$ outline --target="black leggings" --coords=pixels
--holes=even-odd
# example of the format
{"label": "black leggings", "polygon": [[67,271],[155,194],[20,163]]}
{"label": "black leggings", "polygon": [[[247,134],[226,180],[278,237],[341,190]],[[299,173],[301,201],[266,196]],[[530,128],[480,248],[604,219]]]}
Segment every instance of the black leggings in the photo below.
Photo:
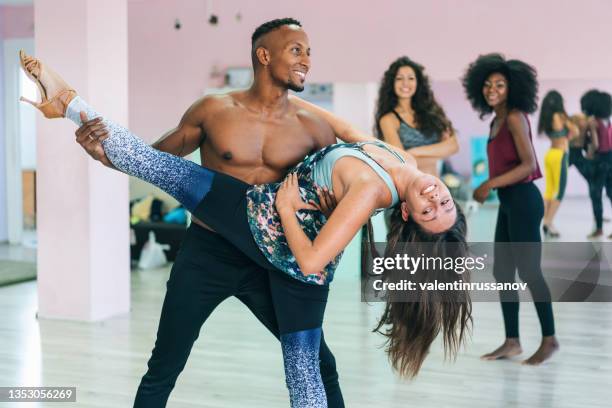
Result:
{"label": "black leggings", "polygon": [[[521,245],[520,250],[507,246],[495,245],[494,262],[494,276],[498,282],[507,283],[515,282],[515,276],[517,269],[520,278],[527,284],[533,298],[540,323],[543,336],[550,336],[555,334],[553,312],[550,300],[550,291],[543,277],[541,269],[541,248],[540,225],[544,211],[544,207],[542,197],[538,189],[533,183],[529,182],[505,187],[498,190],[500,203],[495,234],[495,242],[534,243],[527,245]],[[519,299],[517,290],[499,291],[507,338],[519,338]]]}
{"label": "black leggings", "polygon": [[[299,282],[280,272],[262,268],[219,234],[192,223],[184,239],[167,283],[167,290],[163,305],[154,349],[148,363],[148,371],[142,378],[133,407],[151,408],[164,407],[179,375],[183,369],[203,324],[218,305],[226,299],[233,296],[240,300],[275,337],[280,337],[276,310],[283,310],[282,317],[285,329],[291,329],[300,322],[299,313],[304,310],[289,308],[299,303],[299,298],[291,298],[299,288]],[[329,407],[344,407],[343,399],[338,380],[335,359],[321,334],[319,355],[320,371]]]}
{"label": "black leggings", "polygon": [[574,165],[578,171],[587,182],[590,178],[591,172],[591,168],[592,160],[586,159],[582,153],[583,149],[579,147],[569,147],[569,166]]}
{"label": "black leggings", "polygon": [[603,225],[603,199],[602,195],[604,187],[606,190],[606,194],[612,203],[612,152],[608,152],[606,153],[597,153],[595,159],[591,162],[592,170],[589,180],[589,193],[592,205],[593,212],[597,229],[602,229]]}

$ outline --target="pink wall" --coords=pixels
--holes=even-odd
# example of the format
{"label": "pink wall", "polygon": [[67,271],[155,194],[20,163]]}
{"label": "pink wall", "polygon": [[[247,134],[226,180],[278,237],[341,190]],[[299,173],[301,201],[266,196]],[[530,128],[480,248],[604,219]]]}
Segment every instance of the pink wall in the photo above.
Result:
{"label": "pink wall", "polygon": [[[187,107],[202,94],[205,88],[217,85],[217,80],[210,78],[211,67],[246,66],[250,64],[250,36],[256,25],[273,18],[291,16],[301,20],[310,37],[313,54],[309,82],[371,83],[378,81],[389,62],[399,55],[406,54],[423,63],[433,81],[438,98],[459,130],[463,153],[453,159],[459,170],[468,171],[468,136],[486,132],[486,123],[480,122],[465,100],[458,79],[469,62],[480,52],[498,51],[526,60],[537,67],[541,81],[541,95],[551,86],[559,87],[566,97],[570,111],[577,111],[577,98],[586,87],[597,86],[612,90],[609,80],[612,76],[612,53],[597,52],[592,45],[600,38],[609,38],[609,17],[612,13],[612,2],[601,0],[514,1],[486,0],[425,2],[413,0],[386,1],[383,7],[358,7],[357,3],[349,0],[297,2],[274,0],[259,2],[244,0],[210,2],[198,0],[128,0],[129,35],[129,126],[144,138],[152,142],[176,124]],[[1,6],[0,35],[32,37],[33,13],[29,6]],[[211,27],[206,20],[211,12],[219,16],[219,24]],[[182,21],[182,30],[173,29],[175,17]],[[209,2],[216,7],[208,11]],[[107,21],[110,30],[114,22]],[[109,62],[101,61],[101,67]]]}
{"label": "pink wall", "polygon": [[0,6],[0,36],[2,39],[15,38],[34,38],[34,14],[32,6],[6,6]]}
{"label": "pink wall", "polygon": [[[233,65],[249,65],[250,35],[257,25],[271,18],[292,16],[301,20],[310,37],[313,54],[313,65],[308,80],[312,82],[365,82],[378,81],[389,62],[400,54],[407,54],[426,65],[432,78],[439,80],[456,80],[474,57],[481,52],[502,51],[511,56],[524,59],[537,67],[542,79],[603,79],[612,77],[612,53],[596,52],[594,46],[603,38],[609,38],[612,2],[601,0],[568,1],[560,0],[527,1],[473,0],[469,1],[441,0],[430,2],[411,0],[398,0],[361,5],[353,0],[312,0],[308,2],[280,1],[257,2],[245,0],[207,2],[198,0],[165,1],[161,0],[131,0],[129,5],[130,93],[130,126],[148,140],[152,140],[177,123],[180,116],[209,84],[210,67],[215,64],[222,68]],[[219,15],[220,22],[215,28],[206,22],[209,11]],[[173,27],[175,17],[182,21],[184,27],[177,32]],[[206,3],[213,3],[215,7],[206,11]],[[241,22],[235,19],[236,13],[241,13]]]}

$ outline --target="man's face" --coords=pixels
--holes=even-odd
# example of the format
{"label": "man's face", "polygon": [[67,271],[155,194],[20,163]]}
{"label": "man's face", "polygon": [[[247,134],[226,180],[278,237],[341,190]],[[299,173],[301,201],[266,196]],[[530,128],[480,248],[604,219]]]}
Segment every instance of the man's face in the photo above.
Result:
{"label": "man's face", "polygon": [[275,81],[281,83],[289,89],[298,92],[302,91],[304,87],[306,76],[310,68],[310,48],[307,35],[301,27],[293,25],[286,25],[269,33],[266,42],[267,48],[270,53],[270,62],[268,66],[270,74]]}

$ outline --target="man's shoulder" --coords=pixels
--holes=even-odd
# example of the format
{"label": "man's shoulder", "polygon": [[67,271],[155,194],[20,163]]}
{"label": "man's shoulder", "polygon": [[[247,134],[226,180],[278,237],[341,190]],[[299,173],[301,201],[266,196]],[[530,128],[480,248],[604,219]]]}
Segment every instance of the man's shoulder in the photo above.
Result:
{"label": "man's shoulder", "polygon": [[336,137],[333,130],[328,122],[322,117],[316,114],[297,107],[296,108],[296,116],[308,133],[310,133],[315,140],[318,148],[332,144],[336,142]]}
{"label": "man's shoulder", "polygon": [[291,102],[295,110],[297,118],[302,122],[305,127],[312,129],[316,129],[320,131],[327,131],[331,129],[328,123],[320,116],[314,113],[299,107]]}
{"label": "man's shoulder", "polygon": [[214,117],[217,115],[225,113],[230,113],[239,109],[242,107],[239,92],[234,92],[230,93],[224,94],[207,95],[199,99],[192,104],[189,110],[199,116]]}
{"label": "man's shoulder", "polygon": [[220,94],[216,95],[207,95],[197,100],[192,106],[193,109],[210,111],[215,109],[215,111],[230,108],[235,104],[234,98],[229,94]]}

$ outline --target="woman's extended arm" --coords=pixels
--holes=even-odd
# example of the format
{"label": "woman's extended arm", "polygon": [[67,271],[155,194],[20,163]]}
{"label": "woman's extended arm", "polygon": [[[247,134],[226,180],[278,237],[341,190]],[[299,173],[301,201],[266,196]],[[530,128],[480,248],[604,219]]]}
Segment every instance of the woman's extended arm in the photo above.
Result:
{"label": "woman's extended arm", "polygon": [[460,149],[454,131],[450,130],[443,132],[439,142],[434,144],[405,149],[404,148],[398,133],[399,121],[394,115],[389,113],[383,116],[380,120],[379,125],[385,142],[399,149],[405,150],[414,157],[419,158],[432,158],[441,159],[446,158],[454,154]]}
{"label": "woman's extended arm", "polygon": [[554,113],[552,120],[552,130],[555,132],[563,132],[566,128],[568,132],[567,135],[568,140],[571,141],[579,136],[579,129],[577,125],[572,122],[568,116],[564,113]]}
{"label": "woman's extended arm", "polygon": [[332,113],[316,105],[306,101],[296,96],[292,95],[289,100],[300,108],[319,116],[329,123],[335,133],[336,137],[347,143],[352,143],[377,140],[376,138],[360,131],[348,122],[338,117]]}
{"label": "woman's extended arm", "polygon": [[423,157],[428,157],[440,159],[443,159],[453,155],[459,151],[459,145],[455,134],[453,130],[448,130],[443,132],[439,142],[433,144],[415,147],[407,150],[409,153],[418,158]]}
{"label": "woman's extended arm", "polygon": [[313,242],[304,232],[295,215],[296,209],[307,208],[301,205],[297,184],[297,177],[294,173],[286,178],[277,194],[275,205],[280,216],[283,229],[289,246],[301,270],[304,275],[319,274],[349,243],[370,217],[376,208],[380,195],[380,187],[371,183],[353,183]]}
{"label": "woman's extended arm", "polygon": [[578,126],[568,117],[566,115],[565,120],[565,125],[567,126],[568,130],[568,141],[572,141],[580,136],[580,130]]}

